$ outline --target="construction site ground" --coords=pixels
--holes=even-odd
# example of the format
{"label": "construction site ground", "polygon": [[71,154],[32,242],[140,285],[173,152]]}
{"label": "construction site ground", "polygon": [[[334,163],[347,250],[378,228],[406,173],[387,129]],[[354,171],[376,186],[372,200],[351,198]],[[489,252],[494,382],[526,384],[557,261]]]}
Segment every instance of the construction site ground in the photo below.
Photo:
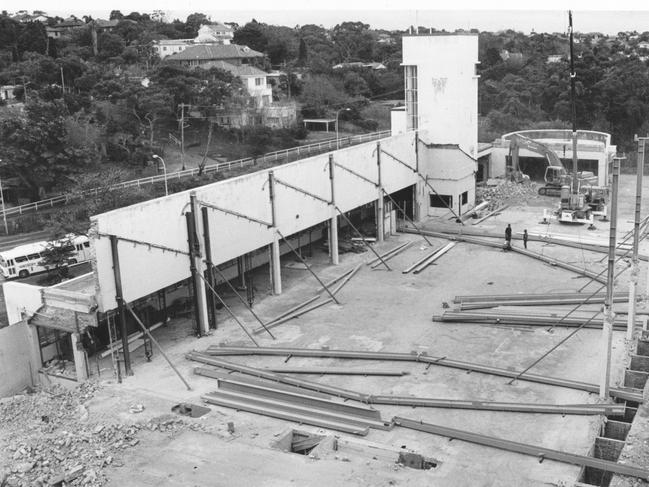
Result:
{"label": "construction site ground", "polygon": [[[57,437],[80,435],[77,458],[47,459],[51,469],[41,473],[46,454],[35,460],[29,449],[43,441],[38,396],[47,404],[45,392],[0,402],[0,462],[11,485],[32,485],[38,471],[44,483],[60,469],[92,464],[93,476],[79,475],[72,485],[156,486],[235,485],[285,486],[374,485],[507,486],[574,485],[581,467],[503,451],[398,427],[388,431],[371,430],[363,439],[330,430],[322,434],[338,436],[338,449],[312,457],[281,451],[274,444],[292,430],[315,432],[318,428],[216,406],[206,415],[195,419],[171,415],[171,407],[179,403],[203,404],[200,395],[217,390],[216,380],[192,374],[197,363],[186,360],[185,353],[220,344],[254,346],[233,320],[221,309],[218,327],[210,336],[195,339],[190,319],[175,319],[153,332],[168,356],[192,387],[189,392],[157,351],[148,363],[141,347],[132,353],[135,374],[117,385],[108,360],[103,362],[100,382],[85,396],[58,410],[61,426],[48,433]],[[373,247],[381,254],[410,239],[415,243],[387,263],[393,269],[363,267],[338,294],[341,305],[329,304],[273,329],[275,340],[266,334],[254,335],[261,346],[419,353],[518,370],[524,369],[573,330],[432,322],[455,295],[546,292],[594,291],[601,286],[573,273],[515,253],[461,242],[419,275],[401,271],[432,250],[419,235],[398,234]],[[394,377],[336,376],[299,376],[307,379],[366,393],[473,400],[563,404],[600,402],[597,394],[521,381],[509,385],[509,379],[425,364],[292,357],[288,365],[378,368],[407,371],[409,375]],[[399,416],[587,456],[600,429],[603,417],[384,406],[377,406],[384,420]],[[597,223],[597,229],[541,223],[543,210],[559,203],[555,197],[518,198],[506,211],[474,226],[467,220],[465,228],[503,232],[508,223],[517,232],[561,234],[589,240],[608,241],[608,223]],[[601,330],[584,329],[532,369],[535,374],[599,383],[601,363]],[[319,286],[316,280],[287,254],[282,265],[283,294],[271,297],[267,273],[257,274],[255,312],[266,321],[314,295]],[[604,254],[530,241],[528,249],[599,272],[605,269]],[[319,249],[307,261],[325,282],[374,257],[371,252],[342,254],[340,266],[329,265],[327,253]],[[621,176],[618,236],[632,229],[636,177]],[[615,331],[613,341],[611,386],[621,385],[628,352],[623,332]],[[399,451],[413,451],[434,460],[436,467],[426,470],[409,469],[396,463]],[[286,357],[226,357],[233,362],[259,367],[282,366]],[[250,330],[259,325],[232,293],[224,293],[228,305]],[[446,215],[423,222],[426,229],[461,228]],[[135,430],[101,444],[101,431],[118,426]],[[32,407],[23,423],[13,423],[9,415],[23,409]],[[97,462],[96,449],[111,453],[111,462]],[[619,277],[617,290],[627,290],[627,274]],[[448,241],[430,237],[434,247],[440,247]],[[615,309],[626,312],[626,304],[620,302]],[[556,308],[557,313],[566,313],[571,307]],[[646,287],[645,268],[639,281]]]}

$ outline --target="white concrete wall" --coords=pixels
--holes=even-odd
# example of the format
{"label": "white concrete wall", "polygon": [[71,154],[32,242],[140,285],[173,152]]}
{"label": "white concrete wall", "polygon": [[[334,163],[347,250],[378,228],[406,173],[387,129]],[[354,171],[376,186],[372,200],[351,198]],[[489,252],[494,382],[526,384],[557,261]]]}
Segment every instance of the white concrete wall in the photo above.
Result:
{"label": "white concrete wall", "polygon": [[[475,206],[475,171],[477,171],[477,162],[470,157],[457,147],[449,146],[430,147],[426,150],[420,150],[420,170],[430,178],[429,183],[437,193],[453,196],[453,209],[456,214],[464,213]],[[430,207],[430,193],[434,194],[428,186],[424,185],[422,189],[423,193],[423,202],[425,206],[427,215],[435,215],[449,211],[445,208]],[[467,202],[460,206],[461,194],[468,191]]]}
{"label": "white concrete wall", "polygon": [[42,296],[42,291],[43,287],[17,282],[10,282],[3,283],[3,290],[6,309],[8,317],[8,323],[11,325],[21,322],[23,318],[22,314],[24,313],[29,317],[43,305]]}
{"label": "white concrete wall", "polygon": [[25,387],[35,384],[37,379],[37,372],[40,367],[40,361],[34,329],[24,322],[0,329],[0,398],[12,395],[21,392]]}
{"label": "white concrete wall", "polygon": [[478,62],[478,35],[439,35],[423,36],[403,36],[403,66],[413,65],[417,66],[419,128],[428,130],[436,144],[458,144],[462,149],[473,157],[477,157],[478,143],[477,139],[478,129],[478,77],[475,73],[475,67]]}
{"label": "white concrete wall", "polygon": [[392,109],[390,113],[391,113],[391,135],[396,135],[407,132],[407,119],[406,114],[405,107],[399,107],[401,108]]}
{"label": "white concrete wall", "polygon": [[[110,241],[105,235],[109,234],[144,242],[150,242],[186,252],[188,244],[184,213],[189,202],[189,190],[105,213],[93,218],[98,235],[93,239],[97,257],[96,272],[99,285],[98,298],[100,312],[116,308]],[[124,297],[128,303],[189,277],[189,259],[184,255],[122,241],[118,244]],[[241,213],[266,222],[271,222],[271,209],[269,196],[268,169],[194,189],[198,200]],[[209,210],[209,219],[213,264],[219,264],[269,244],[273,241],[273,230],[259,224],[214,210]],[[332,215],[330,206],[276,183],[276,201],[277,227],[283,235],[287,236],[329,219]],[[326,199],[330,199],[330,184],[328,168],[328,153],[274,168],[275,177]],[[343,212],[378,199],[378,191],[375,187],[339,168],[335,170],[336,202]],[[340,150],[334,152],[334,160],[373,180],[377,179],[376,143],[372,142]],[[417,177],[412,171],[383,154],[381,158],[383,180],[386,191],[393,192],[414,184]],[[411,166],[415,167],[414,132],[381,140],[382,148]],[[202,239],[202,227],[198,231]]]}

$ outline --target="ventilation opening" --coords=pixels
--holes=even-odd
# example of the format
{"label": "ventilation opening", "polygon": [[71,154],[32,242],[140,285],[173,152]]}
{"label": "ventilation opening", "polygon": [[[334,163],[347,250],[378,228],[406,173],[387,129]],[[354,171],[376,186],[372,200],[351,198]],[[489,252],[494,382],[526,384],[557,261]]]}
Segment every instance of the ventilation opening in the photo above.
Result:
{"label": "ventilation opening", "polygon": [[176,405],[171,408],[171,411],[178,414],[195,418],[201,417],[211,411],[209,408],[197,405],[186,403],[182,403]]}
{"label": "ventilation opening", "polygon": [[291,430],[277,441],[274,446],[282,451],[304,455],[309,455],[326,437],[322,435],[319,435],[297,430]]}
{"label": "ventilation opening", "polygon": [[422,470],[429,470],[437,467],[437,462],[433,459],[425,457],[419,454],[407,452],[400,452],[397,463],[405,466],[410,468]]}

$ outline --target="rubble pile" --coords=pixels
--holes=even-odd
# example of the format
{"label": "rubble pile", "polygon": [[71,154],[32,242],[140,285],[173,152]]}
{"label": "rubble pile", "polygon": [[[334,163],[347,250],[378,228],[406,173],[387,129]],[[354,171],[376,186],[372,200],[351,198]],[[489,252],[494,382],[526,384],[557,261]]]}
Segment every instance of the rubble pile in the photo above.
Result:
{"label": "rubble pile", "polygon": [[[124,424],[108,421],[103,418],[94,418],[84,404],[92,398],[98,385],[88,382],[71,391],[59,387],[0,400],[0,464],[0,485],[19,487],[66,485],[94,487],[104,485],[107,480],[103,470],[110,465],[121,466],[124,450],[139,444],[138,433],[143,430],[173,433],[188,426],[188,422],[174,415],[164,415],[140,423]],[[201,426],[191,423],[191,430]]]}
{"label": "rubble pile", "polygon": [[485,200],[489,201],[489,206],[484,210],[487,212],[492,211],[506,204],[526,202],[530,200],[539,198],[538,191],[539,185],[533,182],[519,183],[507,180],[502,180],[495,185],[489,184],[476,187],[476,201],[481,201]]}

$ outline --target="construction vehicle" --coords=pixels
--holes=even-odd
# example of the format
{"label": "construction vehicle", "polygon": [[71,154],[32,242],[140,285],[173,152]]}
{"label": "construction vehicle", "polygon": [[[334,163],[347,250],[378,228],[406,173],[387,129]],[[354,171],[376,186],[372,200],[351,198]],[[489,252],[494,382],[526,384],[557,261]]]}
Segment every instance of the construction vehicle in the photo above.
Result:
{"label": "construction vehicle", "polygon": [[594,228],[593,222],[595,213],[600,213],[596,210],[602,208],[606,217],[606,201],[607,189],[590,185],[590,189],[583,190],[578,170],[578,138],[576,108],[576,73],[574,67],[573,36],[572,14],[569,10],[569,36],[570,58],[570,94],[572,118],[572,170],[569,184],[561,186],[561,202],[555,214],[560,223],[568,223],[589,224],[589,230]]}
{"label": "construction vehicle", "polygon": [[[564,185],[572,186],[572,175],[568,173],[561,160],[555,152],[544,144],[519,134],[512,134],[510,141],[510,153],[512,164],[512,171],[515,180],[520,181],[526,178],[520,169],[519,160],[519,152],[521,147],[530,151],[544,156],[548,164],[545,170],[544,179],[545,185],[539,188],[538,192],[540,195],[557,196],[561,196],[561,190]],[[580,187],[591,186],[597,184],[597,177],[591,171],[582,171],[577,173],[577,181]]]}

